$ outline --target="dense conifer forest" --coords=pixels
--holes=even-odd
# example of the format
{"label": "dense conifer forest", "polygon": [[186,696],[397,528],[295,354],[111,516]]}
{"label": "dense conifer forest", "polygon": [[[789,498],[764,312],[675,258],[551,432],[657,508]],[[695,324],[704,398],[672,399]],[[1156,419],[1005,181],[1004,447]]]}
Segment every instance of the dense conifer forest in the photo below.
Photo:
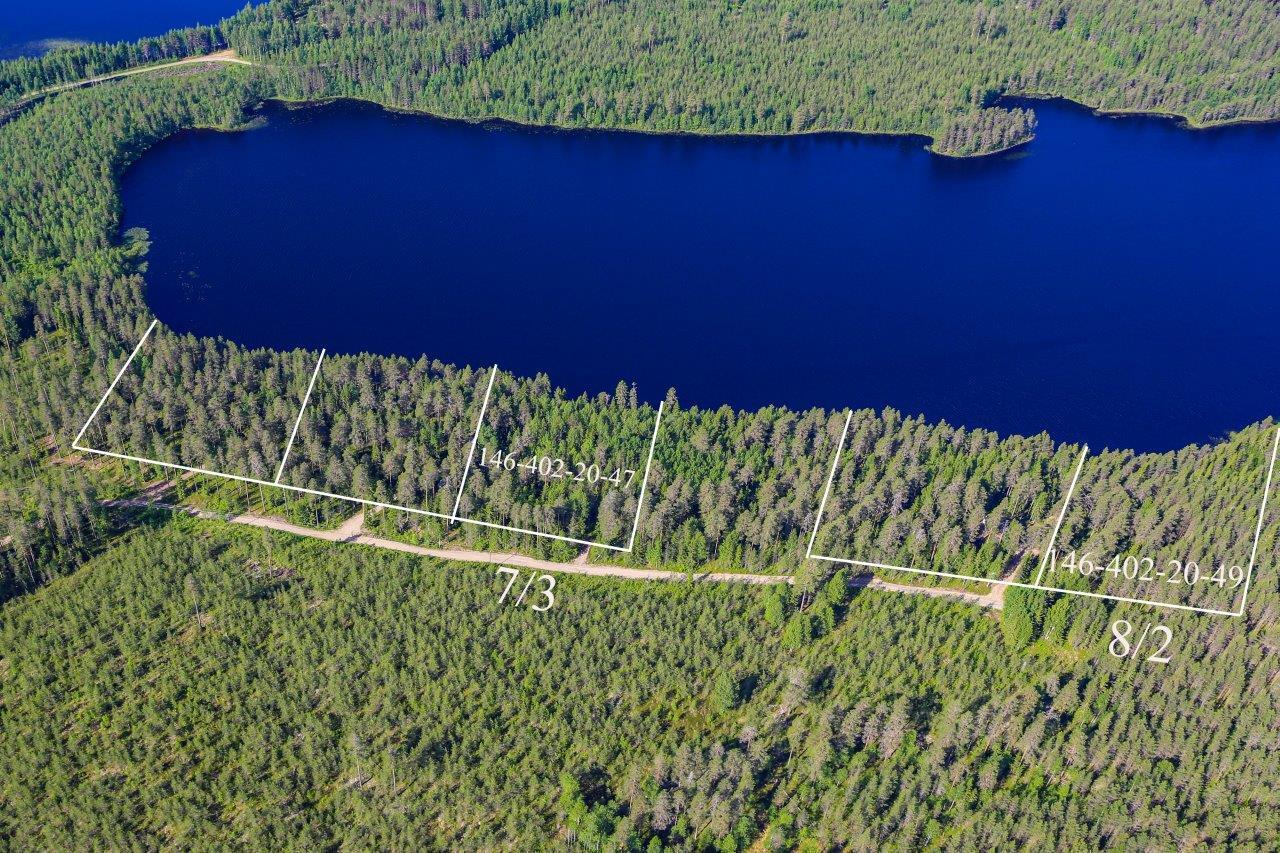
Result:
{"label": "dense conifer forest", "polygon": [[358,3],[323,0],[281,0],[246,10],[215,28],[195,28],[129,44],[80,46],[0,65],[0,109],[43,87],[125,67],[231,47],[260,64],[279,95],[295,98],[347,96],[458,117],[491,118],[574,127],[611,127],[684,132],[747,133],[855,131],[928,135],[939,153],[969,155],[1007,148],[1031,138],[1036,128],[1032,111],[1000,107],[1000,95],[1061,96],[1104,110],[1173,113],[1196,125],[1280,118],[1280,21],[1271,2],[1202,3],[1197,0],[1020,0],[1016,2],[928,0],[648,0],[370,0]]}
{"label": "dense conifer forest", "polygon": [[[359,96],[400,108],[558,124],[710,132],[886,131],[930,135],[939,151],[970,154],[1016,143],[1034,130],[1034,115],[998,105],[1001,93],[1064,95],[1099,107],[1175,112],[1198,124],[1276,116],[1277,9],[1270,3],[673,2],[430,1],[269,3],[211,29],[0,64],[0,104],[80,76],[229,45],[258,66],[176,68],[44,97],[0,124],[0,835],[13,848],[141,846],[578,847],[659,850],[975,848],[1016,845],[1124,849],[1270,848],[1277,836],[1277,577],[1259,571],[1242,618],[1222,619],[1013,588],[998,615],[961,602],[859,588],[853,570],[804,558],[846,412],[689,408],[667,395],[643,507],[637,485],[555,482],[518,468],[475,467],[459,506],[464,516],[618,542],[640,508],[635,551],[589,558],[659,568],[791,574],[796,583],[759,588],[563,578],[548,613],[497,604],[501,585],[489,569],[299,539],[106,503],[168,478],[183,501],[224,511],[251,509],[330,528],[355,509],[344,502],[77,454],[71,440],[151,321],[145,299],[147,234],[120,234],[116,177],[152,144],[187,127],[242,128],[262,99]],[[990,578],[1034,569],[1081,450],[1042,436],[1002,436],[883,411],[854,411],[817,541],[819,551]],[[419,357],[332,354],[324,364],[281,482],[448,514],[460,485],[488,370]],[[318,353],[255,350],[158,328],[84,439],[92,446],[272,481]],[[1059,548],[1239,562],[1248,553],[1272,420],[1266,419],[1208,445],[1143,455],[1117,449],[1089,457],[1062,528]],[[626,386],[571,400],[548,378],[498,374],[480,445],[631,469],[643,461],[657,412]],[[392,510],[369,514],[369,526],[396,539],[573,559],[577,546]],[[1177,644],[1172,663],[1157,666],[1107,653],[1116,618],[1168,625]],[[1260,566],[1273,567],[1280,527],[1274,508],[1262,521]],[[1057,576],[1055,586],[1096,590],[1098,578]]]}
{"label": "dense conifer forest", "polygon": [[1093,602],[1057,635],[1024,652],[1009,649],[997,622],[971,607],[884,592],[823,590],[834,627],[822,638],[795,647],[771,625],[757,593],[737,587],[562,579],[557,607],[543,614],[496,604],[500,581],[487,569],[277,537],[274,542],[218,524],[162,519],[148,521],[71,576],[6,605],[0,631],[0,831],[19,848],[78,848],[89,837],[107,846],[314,846],[554,849],[782,849],[985,849],[1011,845],[1079,849],[1270,848],[1275,836],[1276,693],[1262,632],[1189,616],[1169,619],[1185,646],[1168,668],[1139,667],[1106,654],[1105,608]]}

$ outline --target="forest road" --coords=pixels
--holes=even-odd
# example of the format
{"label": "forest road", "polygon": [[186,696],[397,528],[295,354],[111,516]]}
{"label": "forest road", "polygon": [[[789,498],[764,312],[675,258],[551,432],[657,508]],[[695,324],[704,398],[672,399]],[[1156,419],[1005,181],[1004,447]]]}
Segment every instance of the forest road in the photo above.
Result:
{"label": "forest road", "polygon": [[24,106],[52,94],[125,77],[191,65],[206,63],[224,63],[251,66],[255,63],[237,56],[234,50],[227,49],[204,55],[152,65],[142,66],[47,87],[27,95],[12,106],[7,112],[15,113]]}
{"label": "forest road", "polygon": [[632,580],[728,582],[761,585],[793,582],[792,576],[730,573],[688,573],[586,563],[581,556],[570,562],[549,561],[514,553],[502,553],[453,548],[429,548],[374,536],[363,533],[363,511],[355,514],[336,529],[326,530],[296,525],[283,520],[250,513],[229,515],[146,499],[123,499],[103,502],[108,506],[166,510],[183,513],[201,518],[274,530],[329,542],[356,544],[451,561],[516,566],[535,570]]}
{"label": "forest road", "polygon": [[[161,483],[144,492],[152,497],[104,501],[106,506],[169,510],[203,518],[268,529],[335,543],[350,543],[450,561],[515,566],[532,570],[646,581],[687,581],[741,583],[760,585],[795,582],[793,576],[715,572],[690,574],[664,570],[634,568],[586,563],[587,550],[568,563],[545,560],[514,553],[501,553],[455,548],[428,548],[369,535],[363,532],[364,512],[359,511],[333,531],[296,525],[281,519],[246,513],[233,516],[155,500],[171,484]],[[993,585],[990,592],[982,595],[962,590],[915,586],[889,582],[868,573],[854,578],[851,584],[855,589],[863,588],[961,601],[997,611],[1003,609],[1004,585]]]}
{"label": "forest road", "polygon": [[862,587],[884,591],[888,591],[965,601],[989,609],[1002,610],[1003,606],[1005,585],[992,584],[991,592],[981,594],[960,590],[931,587],[923,587],[893,583],[868,574],[855,578],[851,584],[856,588]]}

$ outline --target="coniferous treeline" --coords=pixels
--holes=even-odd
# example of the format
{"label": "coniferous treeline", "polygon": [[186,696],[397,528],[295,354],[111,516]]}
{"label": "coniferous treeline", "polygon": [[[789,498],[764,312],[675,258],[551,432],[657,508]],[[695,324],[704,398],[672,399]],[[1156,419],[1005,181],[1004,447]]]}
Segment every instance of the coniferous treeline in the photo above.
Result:
{"label": "coniferous treeline", "polygon": [[983,109],[964,113],[951,121],[943,135],[934,145],[939,152],[962,156],[1002,151],[1027,141],[1033,137],[1037,122],[1033,111],[1026,109],[1001,110],[997,109]]}
{"label": "coniferous treeline", "polygon": [[791,133],[807,131],[853,131],[921,134],[932,137],[935,152],[963,155],[999,150],[1030,138],[1036,123],[1028,110],[1005,110],[995,103],[1001,94],[1062,96],[1103,109],[1174,113],[1200,124],[1280,117],[1280,13],[1266,0],[1207,4],[1192,0],[1075,0],[955,3],[948,0],[777,0],[610,2],[600,0],[493,0],[342,3],[321,1],[290,7],[269,5],[223,22],[227,41],[244,55],[268,64],[280,93],[289,97],[351,96],[458,117],[497,117],[541,124],[713,133]]}
{"label": "coniferous treeline", "polygon": [[220,32],[215,26],[177,29],[160,36],[147,37],[134,42],[92,43],[60,47],[37,57],[24,57],[0,63],[0,115],[10,106],[22,100],[24,96],[52,86],[74,82],[157,61],[178,59],[205,54],[224,46]]}
{"label": "coniferous treeline", "polygon": [[247,350],[220,340],[181,338],[161,331],[152,334],[83,439],[91,447],[271,482],[277,475],[307,384],[312,355],[301,350],[283,354],[265,350]]}
{"label": "coniferous treeline", "polygon": [[97,500],[97,491],[88,476],[79,470],[55,469],[39,473],[35,479],[22,482],[20,491],[15,484],[0,484],[0,603],[49,581],[61,573],[62,567],[77,564],[96,546],[100,545],[107,529],[106,512]]}
{"label": "coniferous treeline", "polygon": [[[472,460],[457,509],[461,518],[620,546],[629,543],[655,411],[623,384],[614,393],[568,399],[543,377],[527,381],[501,373],[489,398],[474,454],[470,448],[489,373],[434,362],[366,354],[330,358],[322,367],[280,483],[435,513],[437,519],[389,510],[377,523],[387,532],[424,544],[531,550],[565,560],[578,549],[494,528],[445,526]],[[1026,439],[904,418],[895,411],[855,411],[814,544],[820,555],[983,578],[1033,581],[1081,451],[1042,436]],[[829,468],[844,422],[843,413],[684,409],[669,395],[631,554],[598,553],[595,558],[641,566],[781,572],[798,575],[800,595],[815,593],[832,567],[805,559]],[[1220,564],[1246,566],[1261,502],[1272,426],[1268,423],[1242,431],[1219,444],[1160,454],[1110,452],[1088,458],[1057,542],[1060,556],[1076,549],[1106,563],[1115,557],[1192,560],[1204,567],[1206,583],[1170,589],[1167,578],[1140,585],[1118,575],[1051,573],[1046,585],[1234,609],[1240,583],[1212,585],[1207,580]],[[272,482],[283,457],[317,353],[256,351],[160,330],[154,333],[99,414],[85,440],[98,449]],[[597,482],[548,477],[536,467],[541,457],[599,466]],[[1280,529],[1273,511],[1264,521],[1259,547],[1270,554]],[[603,477],[628,466],[637,473],[612,485]],[[1028,638],[1039,630],[1045,614],[1028,612]],[[513,457],[508,465],[492,464],[497,453]]]}

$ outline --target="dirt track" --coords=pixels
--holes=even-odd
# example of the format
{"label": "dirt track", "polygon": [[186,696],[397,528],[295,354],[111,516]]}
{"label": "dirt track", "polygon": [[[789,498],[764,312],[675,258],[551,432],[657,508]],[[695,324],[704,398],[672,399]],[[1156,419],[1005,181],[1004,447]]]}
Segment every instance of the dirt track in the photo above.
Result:
{"label": "dirt track", "polygon": [[143,66],[51,86],[28,94],[8,109],[7,113],[14,113],[31,103],[52,94],[93,85],[111,80],[184,66],[208,63],[225,63],[252,66],[253,62],[238,57],[233,50],[228,49],[197,57],[190,57],[175,61]]}
{"label": "dirt track", "polygon": [[[358,512],[335,530],[324,530],[296,525],[280,519],[251,514],[229,516],[147,499],[108,501],[111,506],[159,508],[205,518],[284,532],[330,542],[350,543],[451,561],[515,566],[543,571],[647,581],[684,581],[691,578],[684,573],[657,569],[640,569],[618,566],[586,563],[587,551],[571,562],[555,562],[512,553],[501,553],[452,548],[428,548],[369,535],[363,532],[364,512]],[[996,610],[1003,608],[1003,586],[993,584],[992,591],[984,595],[958,590],[891,583],[868,574],[855,578],[854,587],[959,600]],[[759,585],[794,582],[793,576],[714,572],[691,575],[694,581],[740,583]]]}

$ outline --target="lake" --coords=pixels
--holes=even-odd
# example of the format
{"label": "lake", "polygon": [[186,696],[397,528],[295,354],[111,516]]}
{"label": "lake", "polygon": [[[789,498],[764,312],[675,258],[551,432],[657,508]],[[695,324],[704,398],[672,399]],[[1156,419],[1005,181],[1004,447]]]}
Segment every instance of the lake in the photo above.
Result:
{"label": "lake", "polygon": [[107,0],[4,0],[4,11],[0,13],[0,58],[43,52],[42,42],[50,40],[100,41],[129,41],[196,24],[213,24],[243,8],[246,0]]}
{"label": "lake", "polygon": [[310,108],[264,107],[265,127],[241,133],[185,132],[155,147],[123,177],[124,227],[143,226],[152,234],[147,300],[161,320],[180,331],[227,336],[244,344],[404,354],[547,375],[571,392],[611,390],[619,379],[637,382],[642,397],[657,401],[674,385],[683,405],[885,407],[974,427],[1149,451],[1210,439],[1277,412],[1280,354],[1276,322],[1276,226],[1280,219],[1280,127],[1259,125],[1193,133],[1157,118],[1108,119],[1058,101],[1038,104],[1039,137],[1021,151],[977,161],[950,161],[925,153],[920,140],[828,135],[786,138],[693,138],[605,132],[564,132],[451,122],[343,102]]}

